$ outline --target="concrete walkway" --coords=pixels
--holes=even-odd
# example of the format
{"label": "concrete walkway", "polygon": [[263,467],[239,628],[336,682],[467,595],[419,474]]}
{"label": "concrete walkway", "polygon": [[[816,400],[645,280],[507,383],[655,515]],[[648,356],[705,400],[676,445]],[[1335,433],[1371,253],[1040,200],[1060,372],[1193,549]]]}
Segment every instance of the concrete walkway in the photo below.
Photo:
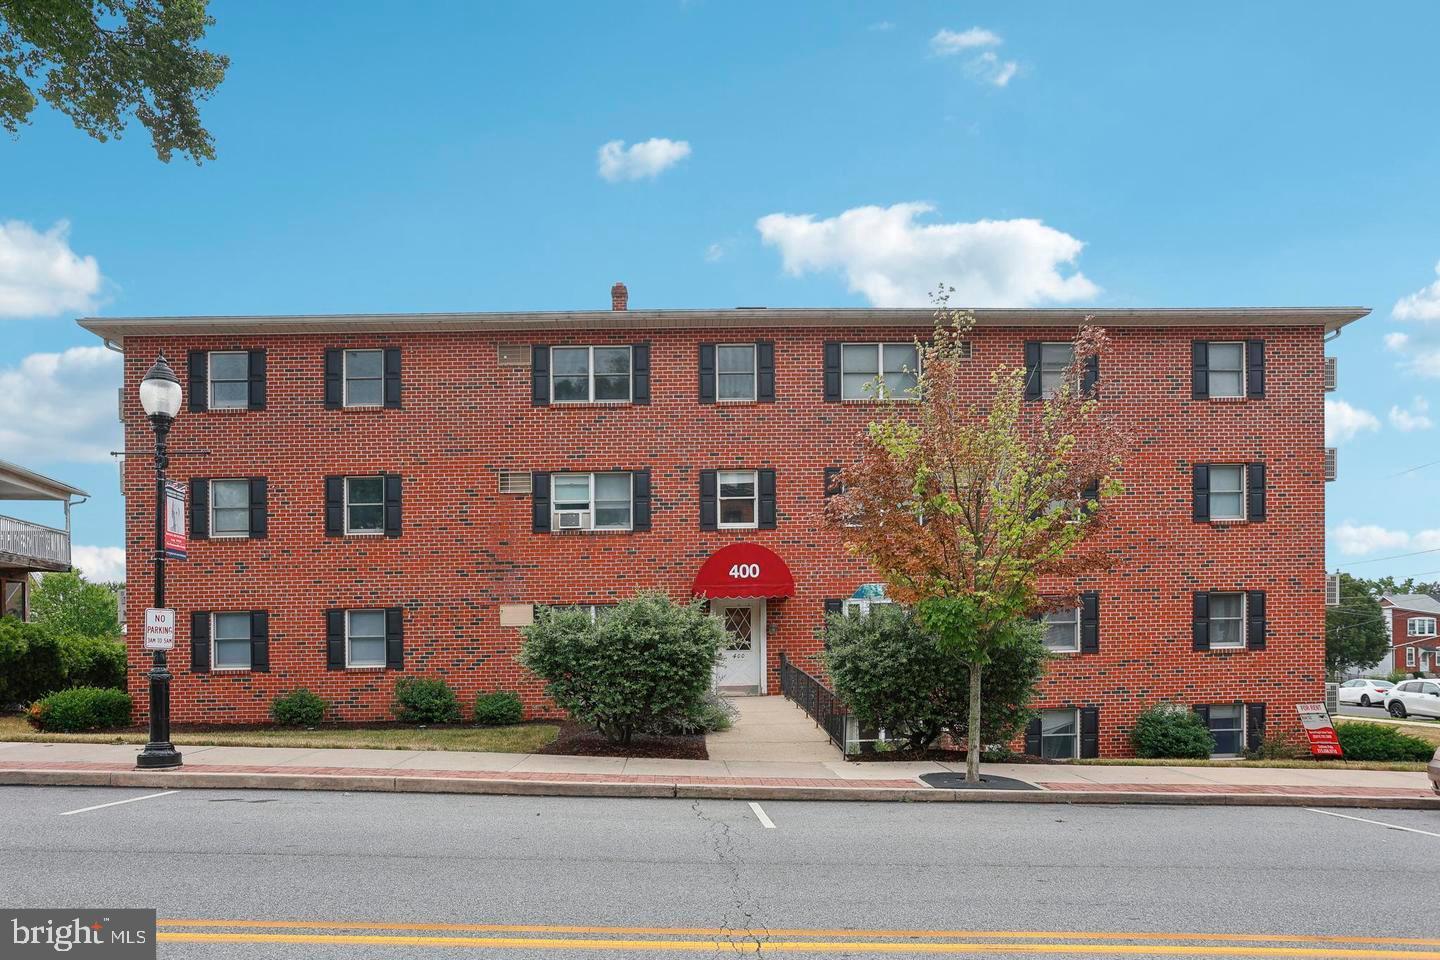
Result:
{"label": "concrete walkway", "polygon": [[792,701],[779,696],[729,697],[728,701],[737,713],[730,730],[706,736],[706,746],[710,759],[715,761],[809,763],[839,762],[843,760],[842,753],[829,739],[826,733]]}

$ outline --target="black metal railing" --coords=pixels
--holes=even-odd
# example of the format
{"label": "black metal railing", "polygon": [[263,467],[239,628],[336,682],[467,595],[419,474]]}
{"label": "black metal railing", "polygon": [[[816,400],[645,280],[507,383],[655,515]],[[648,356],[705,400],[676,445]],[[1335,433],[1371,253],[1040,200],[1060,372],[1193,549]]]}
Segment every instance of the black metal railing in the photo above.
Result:
{"label": "black metal railing", "polygon": [[800,707],[822,728],[843,753],[847,752],[847,732],[850,714],[847,706],[828,688],[818,679],[796,665],[782,652],[780,656],[780,677],[782,694]]}

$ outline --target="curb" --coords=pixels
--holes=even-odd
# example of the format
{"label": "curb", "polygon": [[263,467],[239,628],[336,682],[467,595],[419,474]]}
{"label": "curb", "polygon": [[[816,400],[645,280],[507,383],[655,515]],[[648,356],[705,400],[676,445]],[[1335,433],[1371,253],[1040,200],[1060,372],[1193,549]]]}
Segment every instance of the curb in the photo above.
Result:
{"label": "curb", "polygon": [[1200,806],[1305,807],[1440,810],[1440,797],[1382,797],[1268,794],[980,790],[953,790],[926,788],[813,787],[734,784],[686,784],[464,779],[436,777],[206,773],[149,771],[19,770],[0,770],[0,785],[47,786],[93,786],[198,789],[248,789],[572,797],[880,802],[918,802]]}

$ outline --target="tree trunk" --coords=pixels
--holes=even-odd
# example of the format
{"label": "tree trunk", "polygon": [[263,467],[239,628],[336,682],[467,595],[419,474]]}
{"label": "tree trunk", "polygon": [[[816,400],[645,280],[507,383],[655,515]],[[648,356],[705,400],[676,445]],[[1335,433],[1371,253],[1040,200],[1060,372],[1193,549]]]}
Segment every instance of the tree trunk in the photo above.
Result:
{"label": "tree trunk", "polygon": [[968,737],[966,756],[966,783],[980,783],[981,726],[981,666],[973,662],[970,666],[969,687]]}

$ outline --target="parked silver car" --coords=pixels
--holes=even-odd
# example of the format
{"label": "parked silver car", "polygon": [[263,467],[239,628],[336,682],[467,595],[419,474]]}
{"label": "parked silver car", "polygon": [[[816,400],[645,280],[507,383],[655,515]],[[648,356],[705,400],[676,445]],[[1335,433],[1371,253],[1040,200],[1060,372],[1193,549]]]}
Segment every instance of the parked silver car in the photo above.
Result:
{"label": "parked silver car", "polygon": [[1386,694],[1384,703],[1387,710],[1394,717],[1403,719],[1410,715],[1440,719],[1440,681],[1432,679],[1414,679],[1400,682]]}

